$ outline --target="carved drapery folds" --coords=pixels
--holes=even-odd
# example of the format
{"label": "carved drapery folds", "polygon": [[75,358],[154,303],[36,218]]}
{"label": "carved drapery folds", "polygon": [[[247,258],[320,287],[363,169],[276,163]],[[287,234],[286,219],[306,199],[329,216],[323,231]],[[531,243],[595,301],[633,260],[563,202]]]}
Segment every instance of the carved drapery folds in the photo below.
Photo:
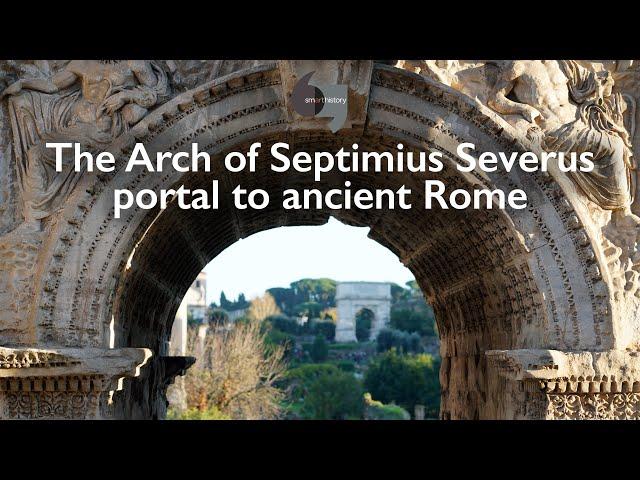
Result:
{"label": "carved drapery folds", "polygon": [[[629,209],[633,196],[631,173],[635,168],[632,156],[630,136],[625,127],[624,116],[628,107],[620,92],[613,93],[614,79],[608,70],[591,71],[571,60],[551,61],[495,61],[491,62],[427,61],[400,61],[399,66],[411,69],[461,91],[500,114],[506,121],[522,131],[530,138],[539,140],[546,150],[562,152],[592,152],[595,166],[593,172],[572,172],[570,176],[586,196],[600,207],[609,210]],[[636,112],[628,112],[632,117]]]}
{"label": "carved drapery folds", "polygon": [[114,139],[145,116],[148,110],[168,95],[168,81],[164,70],[155,63],[147,61],[100,61],[88,60],[71,62],[48,79],[20,79],[3,91],[1,95],[10,97],[8,103],[13,135],[13,143],[17,174],[23,205],[23,216],[27,221],[45,218],[62,205],[76,185],[83,172],[74,171],[73,151],[65,150],[62,171],[56,172],[54,150],[45,147],[47,142],[76,142],[81,144],[84,150],[96,153],[107,148]]}
{"label": "carved drapery folds", "polygon": [[554,152],[593,152],[594,171],[562,173],[555,161],[550,162],[550,173],[568,191],[571,202],[595,242],[601,271],[612,292],[620,345],[636,348],[640,343],[638,324],[640,304],[640,219],[636,215],[640,210],[637,192],[637,174],[633,151],[638,148],[640,139],[634,138],[638,113],[637,102],[640,97],[638,61],[610,61],[600,62],[563,60],[559,61],[448,61],[399,61],[397,65],[449,86],[473,99],[482,108],[489,108],[531,141],[533,148]]}

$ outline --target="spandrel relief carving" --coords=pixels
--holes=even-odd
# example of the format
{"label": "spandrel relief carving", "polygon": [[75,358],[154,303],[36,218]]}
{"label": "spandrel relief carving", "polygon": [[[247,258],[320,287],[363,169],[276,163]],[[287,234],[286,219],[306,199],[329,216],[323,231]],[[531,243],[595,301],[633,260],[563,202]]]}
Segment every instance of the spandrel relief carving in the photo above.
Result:
{"label": "spandrel relief carving", "polygon": [[[148,110],[162,100],[168,92],[168,81],[164,70],[156,63],[147,61],[91,60],[70,61],[63,69],[47,78],[26,78],[18,80],[7,87],[0,95],[0,99],[7,97],[12,128],[16,165],[23,206],[23,215],[26,221],[36,221],[47,217],[62,205],[83,174],[74,170],[72,157],[63,159],[63,170],[56,173],[54,150],[45,148],[46,142],[80,142],[85,150],[95,152],[103,150],[118,136],[145,116]],[[67,149],[67,156],[73,154]]]}
{"label": "spandrel relief carving", "polygon": [[635,131],[636,101],[634,95],[619,88],[614,90],[615,78],[623,81],[633,75],[634,61],[580,62],[568,60],[554,61],[443,61],[399,61],[398,66],[408,69],[454,88],[497,112],[509,123],[546,151],[560,152],[593,153],[594,169],[590,172],[567,172],[579,193],[589,200],[588,207],[595,223],[602,228],[601,244],[611,275],[617,298],[627,295],[640,296],[638,280],[640,269],[640,255],[638,247],[640,220],[631,210],[636,190],[636,166],[633,155],[633,144]]}
{"label": "spandrel relief carving", "polygon": [[[585,195],[602,209],[616,211],[618,220],[631,215],[630,207],[633,197],[632,173],[635,169],[630,135],[625,126],[625,113],[628,104],[619,92],[613,93],[614,79],[608,70],[591,71],[573,61],[496,61],[474,62],[452,61],[402,61],[400,65],[448,85],[476,99],[501,115],[508,123],[527,134],[530,139],[539,141],[545,150],[568,152],[593,152],[594,171],[570,173],[571,178]],[[635,226],[640,220],[633,217],[624,221]]]}

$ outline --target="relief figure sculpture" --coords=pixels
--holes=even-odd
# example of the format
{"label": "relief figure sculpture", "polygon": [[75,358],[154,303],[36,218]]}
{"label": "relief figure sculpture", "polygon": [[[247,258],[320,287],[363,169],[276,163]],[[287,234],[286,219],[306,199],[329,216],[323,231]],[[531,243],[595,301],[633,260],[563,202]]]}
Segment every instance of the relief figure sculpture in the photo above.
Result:
{"label": "relief figure sculpture", "polygon": [[593,72],[570,60],[555,61],[513,61],[504,63],[487,105],[505,116],[518,115],[530,123],[532,129],[540,128],[543,148],[548,151],[584,153],[592,152],[594,168],[591,172],[569,172],[569,176],[584,194],[601,208],[613,211],[613,221],[622,224],[637,225],[640,220],[631,213],[630,206],[633,200],[632,171],[636,169],[632,157],[631,141],[624,125],[624,115],[626,104],[620,93],[613,93],[613,79],[609,71]]}
{"label": "relief figure sculpture", "polygon": [[594,169],[590,172],[568,172],[570,177],[582,193],[601,208],[613,212],[612,220],[620,226],[634,227],[640,224],[640,219],[631,213],[630,207],[635,189],[633,184],[635,165],[632,155],[631,139],[624,124],[624,117],[627,104],[620,93],[613,93],[614,80],[609,71],[592,72],[572,60],[496,61],[471,62],[422,60],[401,62],[401,66],[411,69],[452,87],[479,101],[498,113],[509,123],[547,151],[593,153]]}
{"label": "relief figure sculpture", "polygon": [[83,174],[74,170],[73,149],[64,149],[63,168],[61,172],[55,171],[55,150],[44,146],[48,142],[79,142],[83,150],[95,153],[103,150],[118,136],[145,116],[148,109],[157,104],[169,92],[166,74],[157,64],[148,61],[94,60],[75,60],[48,79],[21,79],[7,87],[0,95],[0,100],[7,96],[12,129],[17,172],[23,205],[23,214],[25,221],[32,222],[48,217],[62,205]]}

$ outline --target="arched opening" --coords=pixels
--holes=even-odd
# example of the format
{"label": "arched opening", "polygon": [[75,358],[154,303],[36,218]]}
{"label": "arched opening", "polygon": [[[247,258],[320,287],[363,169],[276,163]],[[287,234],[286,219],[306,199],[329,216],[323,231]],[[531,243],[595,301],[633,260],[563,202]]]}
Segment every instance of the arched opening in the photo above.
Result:
{"label": "arched opening", "polygon": [[[439,406],[438,350],[426,352],[421,343],[438,344],[430,318],[408,313],[408,308],[426,306],[411,274],[389,250],[367,237],[368,228],[348,226],[332,218],[323,226],[283,227],[263,231],[236,242],[211,261],[191,285],[178,310],[206,306],[199,295],[199,280],[206,274],[208,311],[205,322],[194,323],[176,314],[171,336],[171,355],[188,355],[197,357],[196,363],[168,389],[168,418],[180,419],[233,417],[243,419],[256,413],[255,403],[272,403],[269,398],[277,398],[277,419],[311,419],[372,418],[390,410],[412,417],[416,405],[427,406],[428,418],[437,418]],[[272,367],[271,374],[258,378],[243,370],[242,365],[250,365],[253,352],[258,350],[251,332],[244,329],[248,322],[258,322],[266,333],[263,340],[272,348],[284,350],[283,369]],[[202,347],[188,342],[189,350],[180,352],[180,323],[191,339],[206,328],[204,335],[214,340],[217,351],[207,350],[205,359],[213,357],[215,361],[205,361]],[[396,349],[400,358],[392,365],[401,381],[391,388],[382,385],[382,377],[389,371],[378,365],[382,359],[397,360],[385,354]],[[413,386],[408,374],[398,375],[410,371],[412,360],[430,380],[428,387]],[[351,324],[357,342],[336,340],[336,328],[345,323]],[[375,404],[365,408],[366,392],[375,402],[381,394],[394,406]],[[235,349],[233,329],[240,329],[249,338]],[[356,320],[340,317],[344,301],[349,302],[347,315],[355,314]],[[412,357],[420,354],[435,365],[429,368]],[[329,412],[323,404],[323,394],[331,395],[332,408]],[[274,354],[266,351],[263,364],[273,364]],[[228,357],[236,363],[233,369],[226,368]],[[233,406],[220,399],[233,396]],[[384,329],[387,334],[380,343],[377,337]],[[395,312],[393,325],[390,321],[391,311]],[[416,333],[421,326],[430,331]],[[252,393],[257,391],[264,393],[259,398]],[[274,408],[264,414],[276,415]],[[415,387],[416,395],[406,393]]]}
{"label": "arched opening", "polygon": [[[151,211],[140,225],[135,252],[118,284],[113,301],[116,346],[146,345],[161,353],[170,334],[172,321],[184,292],[204,265],[237,239],[265,229],[286,225],[310,225],[325,223],[331,213],[347,224],[371,227],[370,236],[396,254],[412,272],[436,311],[441,339],[443,399],[442,416],[448,416],[447,395],[451,395],[453,408],[466,410],[455,416],[480,416],[486,394],[483,376],[485,367],[484,351],[488,349],[509,349],[514,347],[516,338],[528,323],[544,321],[532,308],[540,305],[530,272],[524,247],[508,217],[497,210],[459,211],[455,210],[337,211],[302,212],[281,210],[277,200],[265,210],[237,210],[229,203],[230,193],[237,185],[247,188],[266,188],[271,198],[278,199],[283,183],[300,188],[339,188],[344,185],[344,179],[334,175],[320,186],[303,174],[289,174],[286,180],[272,176],[266,167],[271,163],[265,159],[254,174],[226,175],[220,171],[216,177],[226,178],[220,196],[222,205],[215,213],[180,209],[171,204],[163,213]],[[356,189],[375,184],[395,190],[408,181],[399,175],[356,174],[348,177]],[[321,137],[312,144],[297,144],[296,148],[302,150],[337,150],[350,140]],[[394,140],[371,136],[361,140],[370,150],[395,148]],[[188,189],[207,188],[211,176],[194,174],[181,179]],[[450,168],[438,176],[447,176],[448,183],[469,189],[473,185]],[[125,392],[127,396],[151,402],[161,393]],[[136,382],[127,388],[152,388],[152,382]],[[424,202],[419,185],[414,186],[418,206]],[[142,409],[154,409],[159,407],[147,403]],[[523,316],[515,311],[529,311],[529,317]],[[464,396],[462,405],[457,399]]]}
{"label": "arched opening", "polygon": [[[494,175],[462,174],[455,167],[455,149],[461,141],[472,141],[480,151],[526,151],[526,141],[465,97],[415,75],[376,65],[372,76],[365,124],[331,133],[324,126],[300,124],[287,113],[279,70],[268,66],[258,71],[240,72],[182,95],[151,114],[112,148],[126,159],[135,141],[143,141],[150,151],[176,151],[196,140],[210,153],[216,169],[211,173],[124,173],[122,168],[110,176],[86,178],[66,211],[48,248],[53,252],[47,280],[58,288],[43,289],[37,331],[43,342],[80,345],[151,348],[156,356],[140,381],[127,382],[118,405],[120,416],[150,418],[163,416],[165,380],[162,361],[178,305],[194,278],[210,260],[239,239],[276,226],[321,225],[332,215],[347,224],[370,227],[370,237],[395,253],[413,274],[435,312],[441,343],[442,417],[447,418],[516,418],[528,413],[514,410],[526,402],[512,399],[528,392],[511,391],[488,371],[486,351],[530,348],[610,348],[613,341],[610,318],[601,279],[587,235],[560,185],[547,175],[498,172]],[[309,174],[290,172],[276,176],[268,167],[274,160],[263,154],[255,172],[230,174],[221,168],[221,158],[230,151],[248,151],[250,145],[260,141],[264,153],[281,140],[290,144],[294,152],[348,150],[356,142],[361,150],[397,152],[400,142],[406,152],[443,151],[446,166],[439,173],[423,174],[358,172],[346,174],[334,171],[317,184]],[[412,189],[415,208],[408,210],[282,210],[280,201],[283,188],[344,189],[347,180],[353,190],[373,186],[397,191],[403,185]],[[131,209],[123,219],[113,219],[113,188],[172,188],[182,184],[189,189],[211,189],[211,179],[220,179],[220,206],[216,211],[182,210],[172,203],[164,211]],[[525,187],[530,205],[525,211],[424,209],[424,180],[439,179],[452,189]],[[231,203],[231,193],[237,187],[266,189],[272,202],[263,210],[237,210]]]}
{"label": "arched opening", "polygon": [[356,339],[360,342],[364,342],[376,337],[371,333],[375,330],[377,319],[375,313],[370,309],[366,307],[362,307],[355,315],[355,331]]}

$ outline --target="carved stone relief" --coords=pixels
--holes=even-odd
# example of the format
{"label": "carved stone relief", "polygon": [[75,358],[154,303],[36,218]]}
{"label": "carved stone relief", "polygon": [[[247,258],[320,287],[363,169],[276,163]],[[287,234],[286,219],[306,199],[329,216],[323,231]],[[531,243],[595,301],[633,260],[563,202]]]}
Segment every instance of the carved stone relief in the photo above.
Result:
{"label": "carved stone relief", "polygon": [[[132,175],[122,171],[122,161],[137,140],[173,152],[196,140],[214,156],[252,144],[288,141],[296,149],[336,149],[356,141],[367,150],[394,149],[400,141],[410,150],[444,150],[447,166],[437,177],[453,188],[471,188],[475,185],[525,188],[531,199],[525,211],[493,211],[331,212],[350,224],[371,226],[370,236],[392,250],[411,269],[435,309],[441,338],[443,418],[574,418],[611,410],[613,416],[633,417],[636,372],[633,353],[618,353],[639,348],[637,223],[630,211],[633,134],[631,95],[618,89],[630,83],[628,65],[563,62],[427,61],[398,63],[422,76],[366,61],[296,62],[229,61],[85,62],[54,61],[46,63],[0,62],[0,87],[3,93],[0,135],[8,134],[0,150],[0,168],[15,172],[0,188],[3,197],[0,247],[0,344],[38,347],[44,354],[10,352],[0,355],[0,400],[4,417],[151,417],[163,415],[166,383],[184,362],[165,359],[162,347],[182,292],[205,263],[237,239],[275,225],[323,224],[330,212],[293,214],[271,209],[253,217],[226,207],[210,217],[169,208],[160,215],[134,208],[118,222],[110,208],[112,188],[162,188],[180,181],[196,187],[211,178],[173,173]],[[603,178],[571,178],[558,172],[529,174],[459,175],[454,167],[456,145],[469,140],[490,151],[519,151],[545,147],[596,150]],[[323,122],[296,118],[288,108],[288,94],[300,73],[315,68],[320,79],[349,84],[349,126],[334,136]],[[41,147],[46,138],[83,143],[84,148],[117,152],[117,170],[107,176],[52,172],[51,155]],[[129,366],[142,360],[110,347],[147,346],[156,355],[136,382],[128,382],[113,398],[123,403],[109,414],[109,395],[122,372],[107,368],[118,357]],[[264,166],[245,182],[257,182],[275,196],[284,183],[305,185],[303,176],[275,177]],[[421,179],[402,174],[354,177],[354,186],[376,182],[391,186],[405,183],[417,189]],[[543,359],[525,361],[518,351],[554,349],[564,354],[534,353]],[[576,366],[576,351],[606,355]],[[225,192],[240,180],[218,171]],[[581,384],[560,391],[562,382]],[[599,390],[583,392],[585,381]],[[603,358],[618,370],[605,370]],[[343,179],[330,177],[327,188]],[[58,353],[44,355],[47,344]]]}
{"label": "carved stone relief", "polygon": [[120,379],[126,376],[133,377],[140,375],[140,369],[152,355],[148,349],[129,349],[109,350],[87,349],[62,349],[54,350],[32,349],[16,349],[0,347],[0,417],[14,419],[92,419],[109,418],[112,414],[112,394],[120,388]]}
{"label": "carved stone relief", "polygon": [[639,91],[638,65],[635,61],[579,62],[567,60],[555,61],[399,61],[396,65],[452,87],[499,114],[504,120],[524,134],[543,150],[557,152],[593,152],[594,171],[562,173],[555,164],[550,165],[550,172],[560,182],[569,177],[576,193],[571,200],[576,208],[586,214],[587,229],[600,245],[599,255],[606,270],[605,279],[612,287],[620,318],[631,318],[629,322],[619,324],[621,338],[626,335],[629,346],[638,345],[637,327],[640,263],[639,235],[640,219],[635,215],[637,175],[634,153],[639,141],[635,131],[639,113],[636,108]]}

